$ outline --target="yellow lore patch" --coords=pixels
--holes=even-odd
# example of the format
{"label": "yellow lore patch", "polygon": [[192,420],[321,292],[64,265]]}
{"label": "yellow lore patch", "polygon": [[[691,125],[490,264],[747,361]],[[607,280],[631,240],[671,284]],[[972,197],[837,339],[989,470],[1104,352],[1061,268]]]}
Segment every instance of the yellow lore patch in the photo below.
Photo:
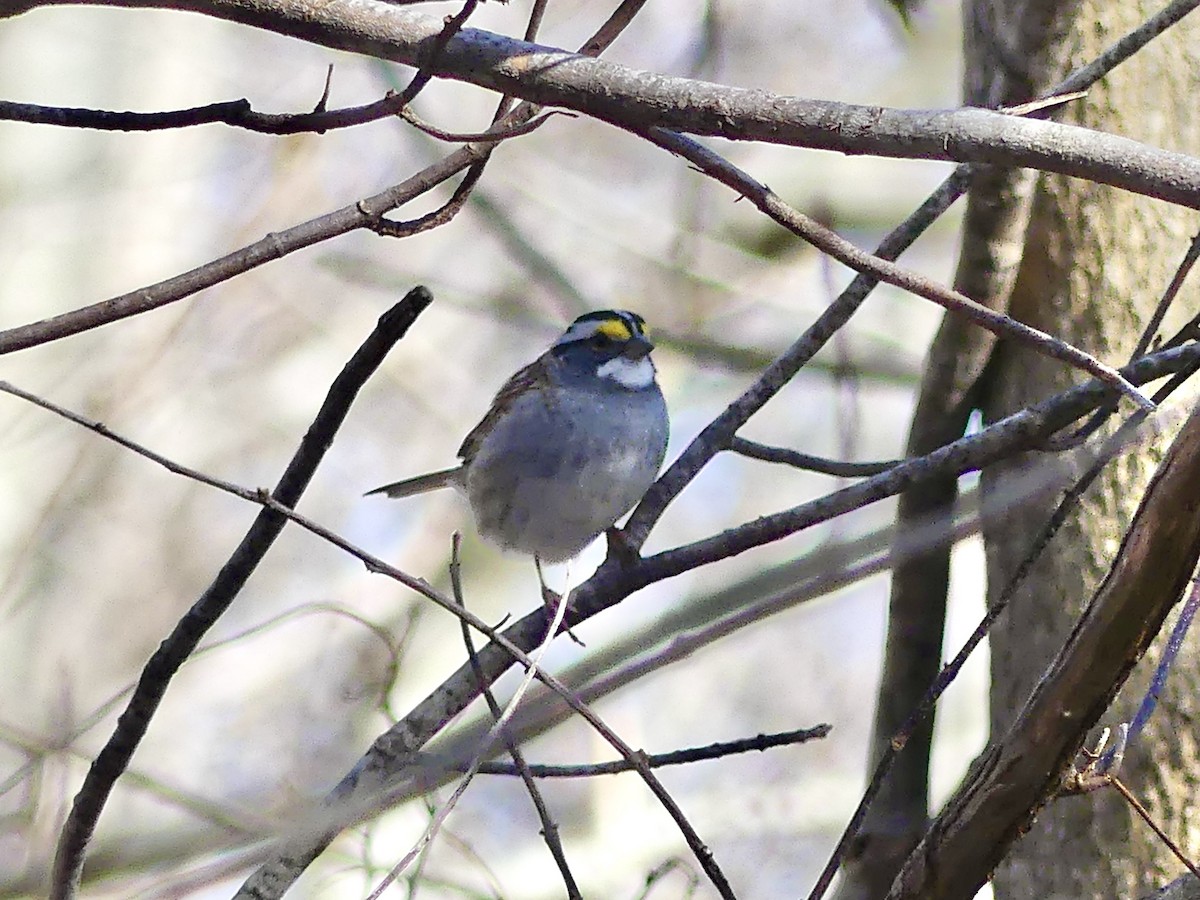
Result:
{"label": "yellow lore patch", "polygon": [[629,327],[624,321],[618,318],[613,318],[602,321],[598,324],[596,330],[601,333],[614,340],[622,342],[629,341],[633,336]]}

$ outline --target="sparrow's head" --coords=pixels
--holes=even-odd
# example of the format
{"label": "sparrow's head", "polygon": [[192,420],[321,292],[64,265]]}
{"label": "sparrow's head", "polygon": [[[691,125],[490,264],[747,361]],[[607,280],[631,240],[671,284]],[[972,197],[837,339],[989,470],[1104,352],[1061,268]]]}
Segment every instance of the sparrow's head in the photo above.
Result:
{"label": "sparrow's head", "polygon": [[585,314],[574,321],[551,348],[551,353],[573,365],[586,365],[599,378],[606,379],[627,390],[638,390],[650,387],[654,382],[655,370],[648,353],[655,347],[649,338],[646,323],[639,314],[623,310],[604,310]]}

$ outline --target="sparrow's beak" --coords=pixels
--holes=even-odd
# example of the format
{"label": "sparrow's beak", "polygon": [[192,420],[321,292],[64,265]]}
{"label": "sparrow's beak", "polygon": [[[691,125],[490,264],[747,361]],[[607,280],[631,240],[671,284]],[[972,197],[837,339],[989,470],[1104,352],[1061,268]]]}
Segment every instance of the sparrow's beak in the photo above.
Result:
{"label": "sparrow's beak", "polygon": [[643,335],[634,335],[626,342],[621,355],[636,361],[646,356],[654,349],[654,345],[648,338]]}

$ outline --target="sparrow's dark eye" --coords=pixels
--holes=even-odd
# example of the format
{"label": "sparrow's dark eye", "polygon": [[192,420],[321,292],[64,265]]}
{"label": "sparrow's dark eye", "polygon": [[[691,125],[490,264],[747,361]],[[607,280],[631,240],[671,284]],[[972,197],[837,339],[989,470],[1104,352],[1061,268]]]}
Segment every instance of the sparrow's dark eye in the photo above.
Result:
{"label": "sparrow's dark eye", "polygon": [[604,349],[610,347],[613,342],[612,338],[602,332],[598,332],[592,336],[589,340],[590,345],[597,349]]}

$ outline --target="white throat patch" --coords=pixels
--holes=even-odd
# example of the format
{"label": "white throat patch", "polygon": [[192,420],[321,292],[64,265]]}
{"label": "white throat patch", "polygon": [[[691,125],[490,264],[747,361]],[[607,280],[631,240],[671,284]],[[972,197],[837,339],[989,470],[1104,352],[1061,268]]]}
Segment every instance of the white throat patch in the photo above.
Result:
{"label": "white throat patch", "polygon": [[617,357],[598,367],[596,373],[598,377],[612,380],[624,387],[631,390],[636,390],[648,387],[653,383],[655,374],[654,366],[648,357],[633,360],[623,357]]}

